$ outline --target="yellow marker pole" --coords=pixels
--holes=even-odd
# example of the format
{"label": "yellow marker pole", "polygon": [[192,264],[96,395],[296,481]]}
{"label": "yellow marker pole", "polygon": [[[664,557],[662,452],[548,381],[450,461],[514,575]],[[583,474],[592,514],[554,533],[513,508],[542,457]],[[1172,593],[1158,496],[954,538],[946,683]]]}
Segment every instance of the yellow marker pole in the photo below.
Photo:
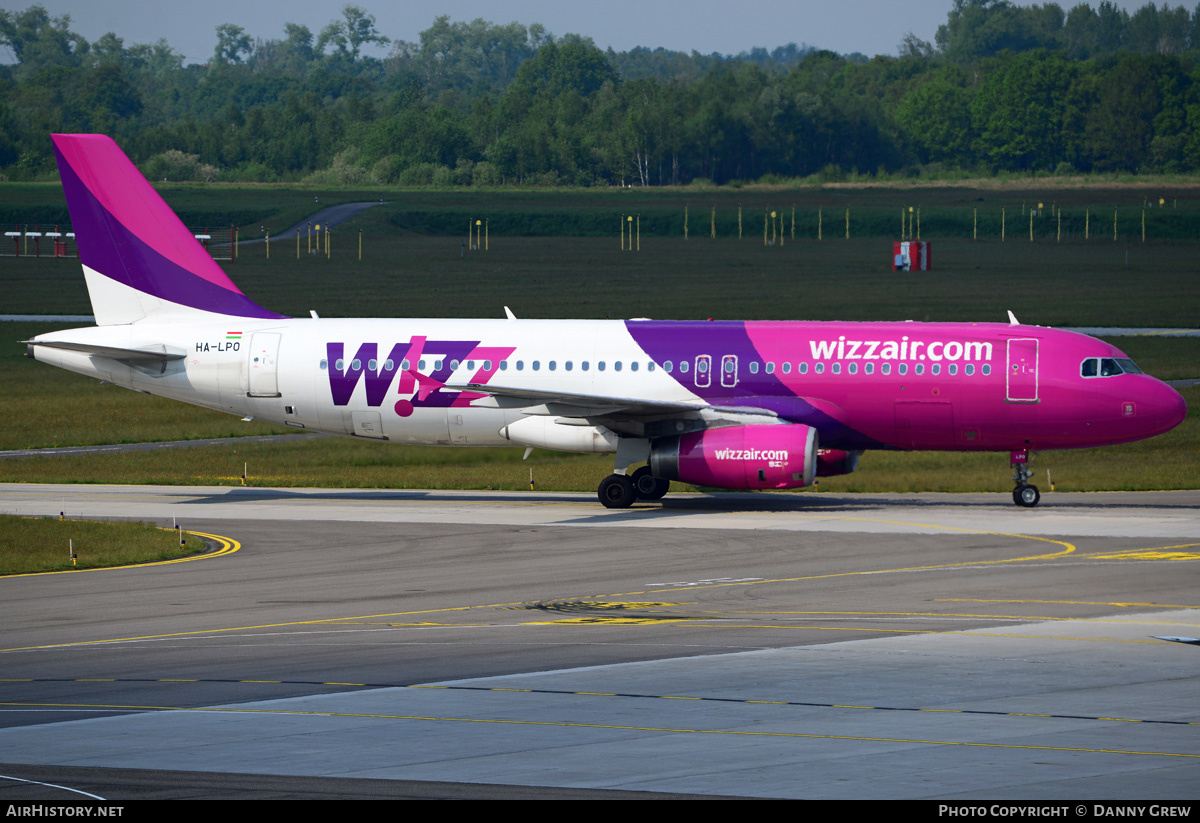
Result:
{"label": "yellow marker pole", "polygon": [[310,221],[308,224],[308,231],[307,238],[308,247],[307,251],[311,256],[312,250],[312,224]]}
{"label": "yellow marker pole", "polygon": [[296,229],[296,257],[298,261],[300,257],[299,229]]}
{"label": "yellow marker pole", "polygon": [[634,241],[633,228],[633,216],[630,215],[625,218],[628,224],[629,248],[630,252],[634,250],[633,239]]}
{"label": "yellow marker pole", "polygon": [[715,205],[713,205],[710,214],[710,237],[716,239],[715,221]]}
{"label": "yellow marker pole", "polygon": [[768,236],[767,225],[768,216],[766,208],[764,209],[764,221],[763,242],[764,248],[767,244],[767,234]]}
{"label": "yellow marker pole", "polygon": [[[771,212],[771,239],[773,245],[776,238],[776,218],[777,212],[773,210]],[[780,230],[780,236],[782,233]]]}
{"label": "yellow marker pole", "polygon": [[270,242],[269,230],[267,230],[265,241],[266,249],[266,259],[269,259],[269,240]]}
{"label": "yellow marker pole", "polygon": [[475,223],[476,241],[476,250],[481,250],[482,242],[481,244],[482,220],[476,219]]}

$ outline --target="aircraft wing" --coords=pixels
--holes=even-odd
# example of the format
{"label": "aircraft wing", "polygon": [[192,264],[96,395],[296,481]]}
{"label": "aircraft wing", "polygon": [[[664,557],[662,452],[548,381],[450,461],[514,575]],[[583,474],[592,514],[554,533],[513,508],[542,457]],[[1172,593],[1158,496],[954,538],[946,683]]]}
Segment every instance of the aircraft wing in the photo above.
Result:
{"label": "aircraft wing", "polygon": [[[752,418],[758,422],[767,422],[763,418],[778,418],[775,412],[757,407],[717,406],[698,401],[675,401],[534,390],[490,384],[469,383],[445,386],[446,389],[487,394],[487,398],[476,401],[473,405],[497,408],[520,409],[523,414],[559,417],[561,423],[575,425],[606,425],[613,429],[645,436],[652,436],[733,424]],[[661,425],[671,421],[685,423],[682,427]],[[632,431],[624,424],[636,424],[637,429]]]}

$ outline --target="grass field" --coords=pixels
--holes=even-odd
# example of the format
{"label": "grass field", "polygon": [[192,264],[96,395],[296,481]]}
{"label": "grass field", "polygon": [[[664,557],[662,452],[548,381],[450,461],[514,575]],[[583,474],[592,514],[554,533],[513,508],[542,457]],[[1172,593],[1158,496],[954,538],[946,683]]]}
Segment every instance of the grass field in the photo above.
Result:
{"label": "grass field", "polygon": [[[106,567],[160,561],[203,550],[204,544],[197,539],[191,541],[193,545],[181,547],[175,532],[161,529],[147,523],[107,523],[46,518],[31,518],[0,515],[0,575]],[[73,565],[69,555],[73,547],[77,560]]]}
{"label": "grass field", "polygon": [[[239,485],[243,464],[248,464],[250,486],[452,489],[528,489],[530,468],[538,490],[591,492],[612,467],[612,456],[570,455],[539,450],[524,462],[521,448],[448,448],[397,446],[330,437],[308,436],[284,443],[239,443],[164,451],[0,460],[0,482],[105,483],[184,485]],[[1150,440],[1102,449],[1044,452],[1034,464],[1035,482],[1047,490],[1044,473],[1049,468],[1057,488],[1064,491],[1200,488],[1200,387],[1183,390],[1189,405],[1189,418],[1174,431]],[[1012,488],[1007,455],[930,452],[867,452],[853,475],[821,479],[820,490],[865,492],[970,491],[1006,491]]]}
{"label": "grass field", "polygon": [[[1010,309],[1024,322],[1044,325],[1200,327],[1200,240],[1199,189],[1162,192],[1178,208],[1150,209],[1150,228],[1177,239],[1111,241],[1112,208],[1128,214],[1120,232],[1136,235],[1145,188],[1073,189],[1056,192],[1003,188],[944,187],[933,189],[716,189],[501,192],[321,192],[321,203],[388,198],[335,232],[330,260],[286,243],[245,245],[228,271],[247,294],[270,309],[301,316],[315,308],[322,316],[499,317],[507,304],[521,317],[610,317],[1003,321]],[[530,465],[539,489],[593,490],[612,459],[537,452],[523,463],[520,449],[468,450],[396,447],[329,438],[305,438],[292,444],[237,444],[167,452],[0,461],[0,480],[60,482],[234,483],[248,461],[252,484],[449,488],[527,488]],[[0,449],[260,434],[284,431],[112,387],[29,361],[18,341],[55,326],[0,323],[9,343],[0,347]],[[1111,449],[1047,453],[1033,468],[1049,468],[1059,489],[1196,487],[1200,482],[1200,427],[1194,411],[1179,429],[1158,439]],[[1005,490],[1011,486],[1006,456],[869,453],[855,475],[823,481],[822,490]],[[0,313],[91,313],[77,261],[0,257]],[[291,222],[312,210],[313,190],[294,187],[179,187],[167,191],[169,201],[201,221],[229,210],[228,201],[261,216],[246,223]],[[1113,341],[1151,373],[1166,379],[1200,377],[1200,339],[1123,337]],[[896,274],[890,270],[891,244],[904,202],[922,205],[922,234],[934,237],[934,271]],[[789,208],[798,201],[797,233],[810,238],[762,246],[762,211],[772,205]],[[1041,200],[1064,208],[1065,240],[1057,242],[1047,217],[1035,218],[1035,242],[1029,242],[1027,207]],[[641,251],[621,251],[616,230],[621,213],[641,213]],[[489,219],[489,251],[464,251],[467,217]],[[1108,238],[1084,240],[1078,219],[1085,208],[1106,213]],[[980,228],[998,236],[972,242],[964,216],[980,209]],[[32,188],[30,207],[49,208],[58,188]],[[1005,242],[998,240],[1000,207],[1019,218]],[[718,239],[707,237],[710,206],[718,208]],[[845,206],[852,210],[852,240],[841,239]],[[559,236],[522,236],[531,225],[560,231]],[[736,207],[743,204],[744,237],[736,240]],[[421,234],[457,223],[462,235]],[[817,207],[822,209],[825,239],[815,240]],[[683,205],[689,208],[689,240],[682,239]],[[589,226],[605,226],[610,236],[584,236]],[[1191,388],[1184,393],[1195,410],[1200,396]],[[0,185],[0,198],[13,198],[13,188]],[[364,256],[356,258],[360,229]]]}
{"label": "grass field", "polygon": [[[272,243],[269,261],[263,244],[241,246],[238,261],[226,269],[248,296],[274,311],[303,316],[315,308],[322,316],[498,317],[507,304],[521,317],[619,317],[850,320],[1004,321],[1010,309],[1024,322],[1045,325],[1197,326],[1200,322],[1200,276],[1196,264],[1200,243],[1165,241],[1131,245],[1096,242],[934,240],[933,271],[901,273],[891,271],[891,243],[883,239],[805,240],[765,248],[759,240],[643,238],[640,252],[621,252],[618,238],[490,237],[488,252],[463,252],[464,238],[397,233],[385,225],[386,215],[368,210],[333,239],[331,258],[303,253],[297,261],[294,244]],[[77,261],[0,257],[0,314],[90,314],[90,306]],[[358,228],[363,229],[363,259],[357,259]]]}

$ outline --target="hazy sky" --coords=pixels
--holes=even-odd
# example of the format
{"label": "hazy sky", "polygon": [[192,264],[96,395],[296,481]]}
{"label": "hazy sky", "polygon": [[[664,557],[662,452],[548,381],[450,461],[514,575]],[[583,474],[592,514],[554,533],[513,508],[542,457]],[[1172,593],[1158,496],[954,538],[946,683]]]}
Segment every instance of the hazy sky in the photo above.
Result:
{"label": "hazy sky", "polygon": [[[596,0],[509,0],[503,3],[480,0],[443,0],[422,4],[407,0],[356,0],[356,4],[375,16],[378,30],[389,38],[413,41],[442,13],[459,22],[481,18],[496,23],[541,23],[556,36],[572,32],[592,37],[599,47],[624,51],[639,45],[705,53],[735,54],[759,45],[771,49],[795,41],[843,53],[896,54],[898,42],[909,31],[932,43],[937,26],[945,22],[952,0],[720,0]],[[242,26],[252,37],[281,38],[285,21],[307,25],[314,34],[339,15],[345,2],[324,0],[207,0],[189,5],[173,0],[39,0],[52,15],[70,14],[73,29],[92,42],[112,30],[129,45],[165,39],[190,62],[208,62],[215,48],[215,26],[227,22]],[[1149,1],[1116,0],[1117,4],[1132,11]],[[35,4],[7,1],[4,7],[15,11]],[[7,49],[0,46],[0,59],[13,60]],[[1059,0],[1065,11],[1075,4],[1075,0]],[[384,57],[385,49],[370,52]]]}

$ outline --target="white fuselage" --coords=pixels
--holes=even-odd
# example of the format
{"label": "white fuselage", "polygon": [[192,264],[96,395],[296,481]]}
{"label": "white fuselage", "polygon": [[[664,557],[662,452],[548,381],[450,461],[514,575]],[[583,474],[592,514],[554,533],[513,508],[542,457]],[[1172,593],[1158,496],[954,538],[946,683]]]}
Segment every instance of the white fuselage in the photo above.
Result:
{"label": "white fuselage", "polygon": [[576,451],[615,451],[615,442],[587,438],[588,426],[550,426],[557,434],[533,434],[531,415],[553,422],[552,408],[506,407],[494,398],[439,386],[481,383],[543,392],[689,402],[698,399],[654,364],[628,334],[623,321],[571,320],[332,319],[248,320],[215,317],[210,322],[148,323],[75,329],[42,336],[56,340],[124,349],[164,350],[184,358],[146,366],[49,346],[34,347],[38,360],[135,390],[221,411],[311,431],[386,440],[397,443],[495,446],[521,444]]}

